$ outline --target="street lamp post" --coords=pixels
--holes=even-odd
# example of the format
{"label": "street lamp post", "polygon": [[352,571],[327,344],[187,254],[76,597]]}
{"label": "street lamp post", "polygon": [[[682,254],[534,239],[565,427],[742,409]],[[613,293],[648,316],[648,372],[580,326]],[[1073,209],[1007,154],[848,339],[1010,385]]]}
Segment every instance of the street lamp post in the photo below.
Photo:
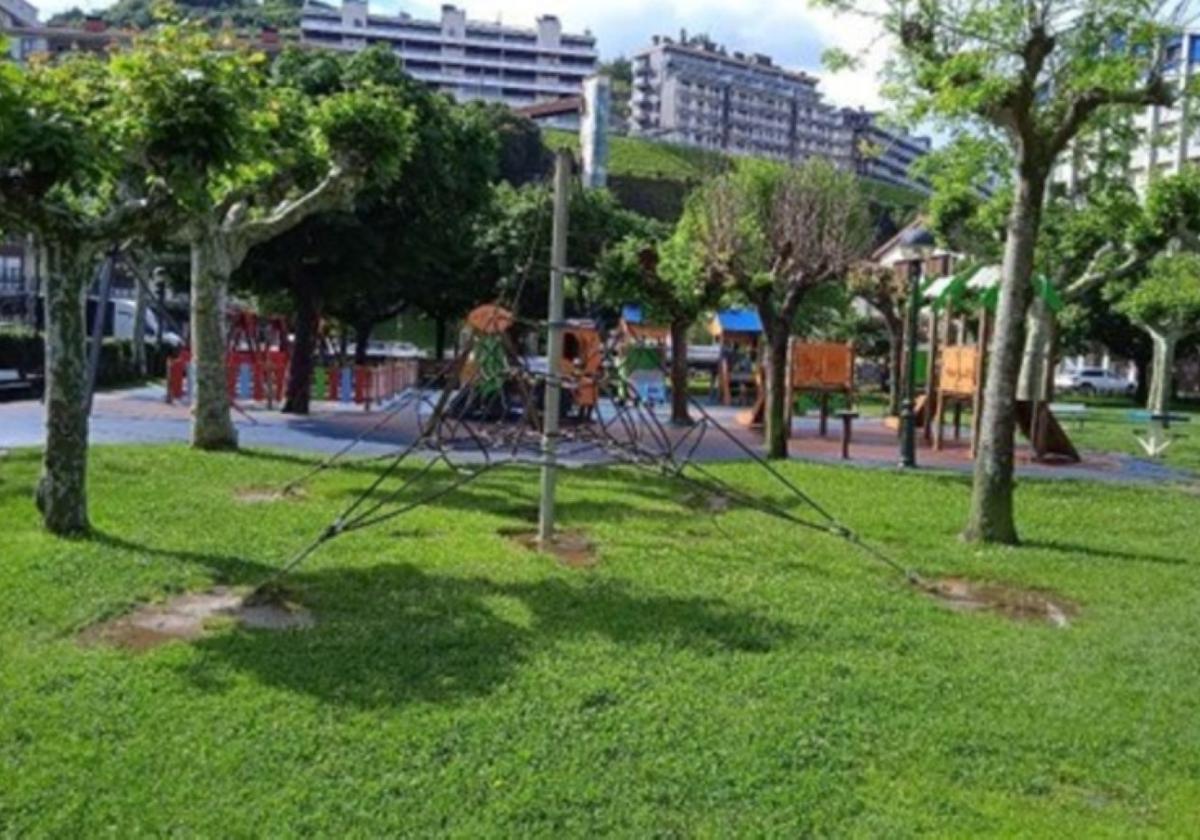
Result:
{"label": "street lamp post", "polygon": [[907,232],[901,241],[902,249],[909,256],[908,277],[908,322],[904,390],[901,417],[900,468],[911,469],[917,467],[916,452],[916,425],[915,410],[917,359],[921,285],[924,264],[936,243],[930,231],[920,228]]}

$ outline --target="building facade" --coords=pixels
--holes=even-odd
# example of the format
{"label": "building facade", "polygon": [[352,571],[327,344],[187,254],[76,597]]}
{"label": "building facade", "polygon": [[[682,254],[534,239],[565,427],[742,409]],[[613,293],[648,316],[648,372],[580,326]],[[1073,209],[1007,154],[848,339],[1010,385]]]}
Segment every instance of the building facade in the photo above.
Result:
{"label": "building facade", "polygon": [[634,56],[630,134],[742,155],[796,162],[815,156],[826,157],[848,168],[849,134],[837,110],[823,102],[814,76],[777,67],[768,56],[729,52],[704,37],[688,38],[684,32],[679,41],[656,35],[652,46]]}
{"label": "building facade", "polygon": [[[1177,86],[1180,94],[1172,107],[1153,106],[1142,109],[1132,118],[1137,141],[1127,162],[1129,182],[1141,194],[1155,178],[1176,173],[1183,167],[1200,163],[1200,135],[1196,97],[1183,95],[1200,71],[1200,31],[1192,31],[1168,37],[1163,49],[1166,79]],[[1074,144],[1060,159],[1055,171],[1055,180],[1068,186],[1069,191],[1074,193],[1080,179],[1087,176],[1093,152],[1088,146],[1094,138]]]}
{"label": "building facade", "polygon": [[928,185],[913,174],[912,167],[922,157],[932,150],[932,141],[929,137],[917,136],[881,125],[878,114],[866,110],[846,108],[841,110],[840,115],[847,130],[849,146],[847,154],[854,170],[860,176],[927,193],[931,190]]}
{"label": "building facade", "polygon": [[532,29],[468,20],[466,12],[451,5],[443,5],[440,20],[421,20],[404,13],[395,16],[370,13],[366,2],[343,0],[340,8],[309,0],[302,9],[301,34],[304,44],[353,51],[377,44],[387,45],[403,59],[407,73],[461,101],[478,100],[502,102],[516,108],[582,94],[584,79],[596,72],[598,57],[595,39],[590,33],[564,34],[559,18],[544,14]]}

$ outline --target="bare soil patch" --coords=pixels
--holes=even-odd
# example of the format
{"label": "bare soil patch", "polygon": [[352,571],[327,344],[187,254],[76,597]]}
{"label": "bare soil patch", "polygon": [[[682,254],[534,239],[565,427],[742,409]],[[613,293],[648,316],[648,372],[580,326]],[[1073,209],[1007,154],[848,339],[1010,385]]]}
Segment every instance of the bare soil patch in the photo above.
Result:
{"label": "bare soil patch", "polygon": [[1078,606],[1053,592],[1025,589],[994,582],[972,581],[961,578],[947,578],[930,582],[925,590],[929,595],[953,610],[965,612],[988,611],[1019,621],[1043,622],[1058,628],[1067,628],[1078,613]]}
{"label": "bare soil patch", "polygon": [[552,556],[568,567],[579,569],[591,568],[599,564],[599,559],[595,546],[581,531],[558,531],[549,545],[540,542],[536,531],[506,529],[499,531],[501,535],[516,543],[527,550]]}
{"label": "bare soil patch", "polygon": [[248,505],[266,504],[289,500],[294,501],[304,498],[304,492],[300,489],[293,489],[286,492],[276,487],[245,487],[234,490],[234,496],[237,502]]}
{"label": "bare soil patch", "polygon": [[194,641],[204,637],[217,627],[231,623],[251,630],[280,631],[309,629],[316,624],[310,612],[274,593],[265,598],[256,595],[253,599],[247,591],[220,587],[208,592],[183,594],[163,603],[143,605],[130,613],[85,629],[78,639],[84,646],[107,646],[142,652],[176,641]]}

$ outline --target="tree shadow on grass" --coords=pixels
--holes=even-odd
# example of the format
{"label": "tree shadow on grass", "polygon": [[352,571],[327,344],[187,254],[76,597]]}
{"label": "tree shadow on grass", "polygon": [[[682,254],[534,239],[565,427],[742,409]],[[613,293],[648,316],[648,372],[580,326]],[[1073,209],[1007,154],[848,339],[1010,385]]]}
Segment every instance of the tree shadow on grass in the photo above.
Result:
{"label": "tree shadow on grass", "polygon": [[215,583],[236,586],[255,586],[273,572],[275,568],[237,556],[150,546],[136,542],[93,528],[86,539],[101,546],[135,555],[141,555],[203,567],[209,570]]}
{"label": "tree shadow on grass", "polygon": [[1195,565],[1197,561],[1184,557],[1170,556],[1147,552],[1126,551],[1090,546],[1058,540],[1030,540],[1022,543],[1023,547],[1080,556],[1090,559],[1100,559],[1179,566]]}
{"label": "tree shadow on grass", "polygon": [[410,564],[387,564],[364,569],[331,569],[300,575],[288,582],[300,600],[317,615],[317,626],[307,631],[279,634],[230,630],[195,643],[206,654],[184,669],[198,687],[220,690],[223,667],[252,674],[265,684],[316,697],[324,702],[364,707],[397,706],[412,702],[450,702],[490,694],[540,651],[574,639],[597,637],[621,645],[650,644],[688,649],[710,655],[766,652],[793,635],[790,626],[735,608],[721,600],[643,594],[612,581],[546,579],[534,582],[506,583],[477,577],[463,578],[427,573]]}

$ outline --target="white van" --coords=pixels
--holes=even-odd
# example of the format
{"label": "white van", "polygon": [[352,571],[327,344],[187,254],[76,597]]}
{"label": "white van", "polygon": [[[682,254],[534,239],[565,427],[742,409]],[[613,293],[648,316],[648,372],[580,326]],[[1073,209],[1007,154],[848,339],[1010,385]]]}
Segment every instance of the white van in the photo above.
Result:
{"label": "white van", "polygon": [[[108,301],[104,329],[104,337],[125,340],[132,340],[134,336],[134,327],[136,311],[136,302],[128,299],[119,298]],[[145,314],[145,343],[150,344],[157,343],[159,320],[155,312],[148,308]],[[181,347],[183,343],[182,338],[174,332],[168,330],[163,333],[163,341],[165,345],[175,348]],[[89,336],[93,328],[97,300],[91,297],[88,301],[87,316],[87,327]]]}

